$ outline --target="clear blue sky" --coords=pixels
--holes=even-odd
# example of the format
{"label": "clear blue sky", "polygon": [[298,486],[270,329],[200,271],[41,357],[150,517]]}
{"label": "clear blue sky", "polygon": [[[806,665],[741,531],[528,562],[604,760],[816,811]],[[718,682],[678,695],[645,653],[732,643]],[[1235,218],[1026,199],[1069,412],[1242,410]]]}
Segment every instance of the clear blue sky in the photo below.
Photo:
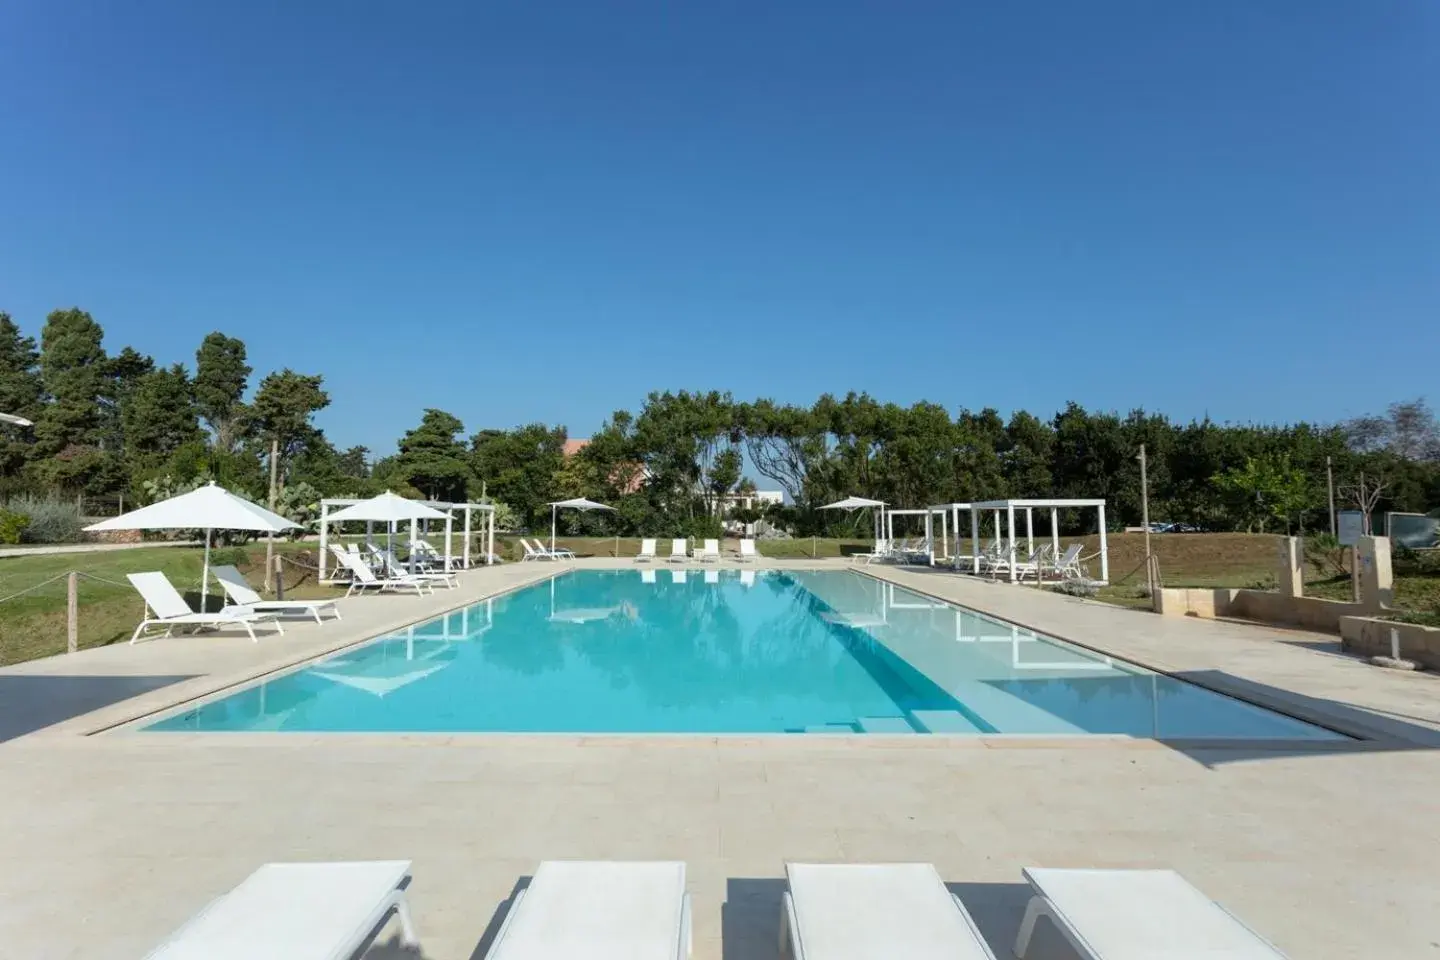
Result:
{"label": "clear blue sky", "polygon": [[1339,419],[1431,390],[1440,374],[1440,9],[1432,0],[1213,0],[1203,3],[1095,2],[520,2],[74,3],[63,0],[0,0],[0,305],[33,334],[54,306],[82,305],[104,325],[111,350],[128,343],[164,362],[185,361],[212,328],[245,338],[259,373],[284,365],[324,375],[335,402],[320,420],[335,441],[387,452],[427,405],[450,409],[472,429],[542,420],[588,435],[614,407],[637,408],[648,389],[722,389],[807,403],[822,391],[866,390],[883,399],[1052,412],[1066,402],[1235,420]]}

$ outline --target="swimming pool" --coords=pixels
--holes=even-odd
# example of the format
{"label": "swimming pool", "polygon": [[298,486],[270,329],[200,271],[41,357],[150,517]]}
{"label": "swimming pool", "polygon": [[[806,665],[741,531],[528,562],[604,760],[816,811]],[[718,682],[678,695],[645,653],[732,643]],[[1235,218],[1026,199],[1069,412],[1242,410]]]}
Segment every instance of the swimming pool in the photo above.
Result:
{"label": "swimming pool", "polygon": [[1345,739],[1337,734],[912,592],[853,571],[647,570],[573,571],[359,646],[149,725],[148,730],[417,732],[1109,734],[1175,738]]}

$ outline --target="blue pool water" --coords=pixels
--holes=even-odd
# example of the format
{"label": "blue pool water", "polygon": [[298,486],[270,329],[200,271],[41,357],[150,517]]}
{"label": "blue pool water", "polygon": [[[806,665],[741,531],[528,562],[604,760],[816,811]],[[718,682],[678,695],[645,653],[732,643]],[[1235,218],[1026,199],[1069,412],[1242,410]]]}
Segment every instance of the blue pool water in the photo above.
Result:
{"label": "blue pool water", "polygon": [[289,674],[154,723],[150,730],[441,732],[777,732],[1107,734],[1171,737],[1340,739],[1335,733],[941,603],[851,571],[648,570],[573,571],[351,649]]}

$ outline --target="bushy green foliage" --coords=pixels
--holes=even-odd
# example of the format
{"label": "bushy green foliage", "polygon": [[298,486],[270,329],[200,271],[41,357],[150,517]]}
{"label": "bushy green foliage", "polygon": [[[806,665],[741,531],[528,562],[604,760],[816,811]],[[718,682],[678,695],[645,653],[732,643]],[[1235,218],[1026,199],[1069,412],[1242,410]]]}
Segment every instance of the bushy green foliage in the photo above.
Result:
{"label": "bushy green foliage", "polygon": [[1396,576],[1440,576],[1440,549],[1414,549],[1399,545],[1395,550],[1392,559],[1393,571]]}
{"label": "bushy green foliage", "polygon": [[6,508],[11,512],[25,516],[27,522],[22,532],[22,542],[54,544],[81,542],[84,523],[82,519],[79,505],[73,500],[25,495],[11,499]]}
{"label": "bushy green foliage", "polygon": [[22,535],[29,523],[29,517],[23,514],[0,508],[0,544],[18,544],[22,542]]}
{"label": "bushy green foliage", "polygon": [[249,553],[245,548],[236,546],[234,547],[226,547],[212,548],[210,561],[212,566],[221,565],[244,566],[249,564]]}

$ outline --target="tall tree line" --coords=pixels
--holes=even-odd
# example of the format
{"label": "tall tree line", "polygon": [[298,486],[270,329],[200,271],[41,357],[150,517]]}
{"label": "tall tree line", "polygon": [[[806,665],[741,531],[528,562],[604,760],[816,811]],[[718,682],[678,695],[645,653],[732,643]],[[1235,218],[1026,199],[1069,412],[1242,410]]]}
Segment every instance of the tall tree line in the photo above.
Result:
{"label": "tall tree line", "polygon": [[74,307],[50,313],[37,338],[25,335],[8,314],[0,313],[0,410],[33,420],[33,430],[0,432],[0,497],[20,493],[93,497],[124,497],[141,503],[212,479],[258,498],[265,495],[267,458],[274,440],[278,447],[277,467],[283,482],[316,490],[341,488],[368,479],[367,450],[336,451],[313,422],[314,413],[329,404],[322,377],[284,369],[264,376],[247,403],[253,372],[243,340],[216,331],[206,336],[197,348],[193,369],[179,363],[163,367],[128,346],[112,355],[105,349],[103,328],[89,313]]}
{"label": "tall tree line", "polygon": [[243,340],[213,331],[197,346],[194,365],[161,366],[129,347],[107,353],[100,324],[82,309],[52,311],[36,340],[0,312],[0,409],[35,421],[31,431],[0,430],[0,496],[21,492],[125,496],[138,503],[211,479],[261,499],[266,493],[269,451],[276,448],[281,485],[301,499],[367,495],[390,487],[412,496],[454,501],[484,497],[505,502],[524,525],[548,524],[548,501],[584,495],[616,505],[616,513],[567,515],[565,522],[578,531],[659,535],[714,531],[717,503],[758,476],[788,495],[776,518],[798,533],[844,532],[848,520],[816,508],[852,493],[905,507],[1016,497],[1105,497],[1115,524],[1136,525],[1142,515],[1138,449],[1147,451],[1151,517],[1211,530],[1326,530],[1328,460],[1343,509],[1355,498],[1374,510],[1426,511],[1440,504],[1440,426],[1424,401],[1409,401],[1349,423],[1268,425],[1181,421],[1139,409],[1124,413],[1087,410],[1073,402],[1050,416],[1019,410],[1006,417],[989,407],[953,410],[927,401],[903,407],[862,394],[823,395],[807,406],[707,392],[652,392],[637,412],[617,410],[577,453],[564,426],[534,423],[512,428],[486,427],[469,434],[458,415],[430,408],[387,456],[373,462],[366,447],[337,451],[312,420],[329,402],[322,376],[283,369],[255,382]]}

